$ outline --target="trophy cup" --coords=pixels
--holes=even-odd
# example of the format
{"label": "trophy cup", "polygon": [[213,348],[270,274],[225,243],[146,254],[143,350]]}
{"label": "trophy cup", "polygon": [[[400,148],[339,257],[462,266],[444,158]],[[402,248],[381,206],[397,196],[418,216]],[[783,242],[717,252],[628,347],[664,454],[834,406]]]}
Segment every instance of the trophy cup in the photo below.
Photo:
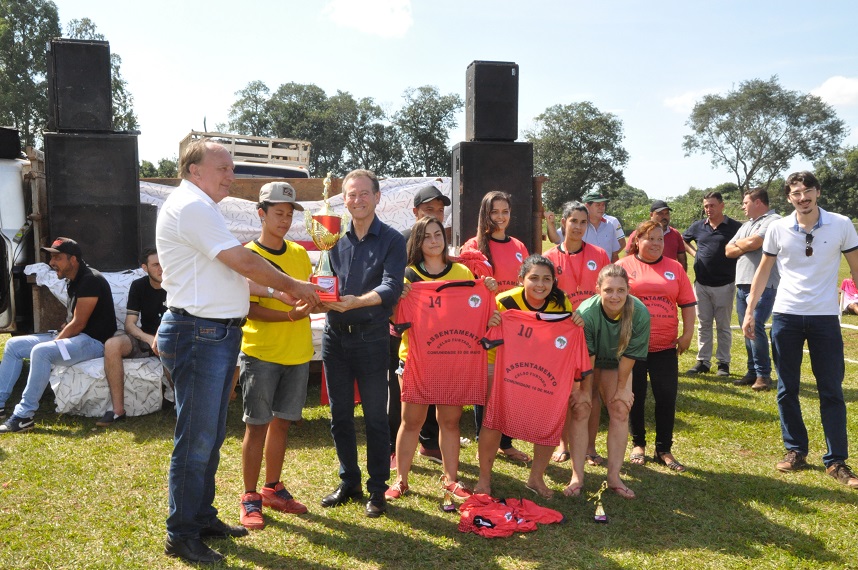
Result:
{"label": "trophy cup", "polygon": [[604,509],[602,502],[602,495],[608,488],[608,484],[605,480],[597,492],[590,495],[591,500],[594,502],[596,507],[594,517],[594,523],[608,524],[608,517]]}
{"label": "trophy cup", "polygon": [[339,301],[338,290],[338,279],[331,267],[329,252],[344,234],[347,226],[347,220],[345,215],[341,217],[333,212],[328,201],[331,182],[331,173],[329,172],[324,180],[323,204],[319,211],[314,214],[305,211],[304,219],[307,231],[311,239],[321,253],[319,260],[310,279],[314,283],[324,288],[326,292],[319,292],[320,301]]}

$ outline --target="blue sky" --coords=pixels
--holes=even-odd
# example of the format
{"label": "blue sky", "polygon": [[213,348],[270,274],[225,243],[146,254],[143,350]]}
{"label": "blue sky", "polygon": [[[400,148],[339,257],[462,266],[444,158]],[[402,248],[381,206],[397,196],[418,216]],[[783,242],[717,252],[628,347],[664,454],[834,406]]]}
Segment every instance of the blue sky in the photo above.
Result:
{"label": "blue sky", "polygon": [[[724,93],[745,80],[778,75],[784,88],[817,94],[830,103],[852,130],[845,143],[858,145],[858,44],[855,40],[858,2],[845,0],[823,2],[773,1],[624,1],[388,0],[244,1],[155,0],[132,4],[101,0],[56,0],[62,25],[75,18],[90,17],[123,60],[122,71],[133,95],[142,133],[139,140],[140,158],[152,161],[177,155],[179,141],[189,130],[224,122],[236,92],[254,80],[263,80],[272,90],[287,82],[314,83],[331,95],[340,89],[397,109],[404,89],[429,84],[464,97],[466,68],[472,60],[514,61],[520,65],[519,129],[521,134],[549,105],[588,101],[623,120],[626,147],[631,157],[625,171],[628,183],[660,198],[682,195],[692,186],[704,188],[735,179],[729,171],[712,169],[707,156],[685,157],[681,147],[686,121],[694,102],[707,93]],[[460,115],[450,146],[464,138],[464,114]],[[808,168],[811,164],[796,162],[791,169]]]}

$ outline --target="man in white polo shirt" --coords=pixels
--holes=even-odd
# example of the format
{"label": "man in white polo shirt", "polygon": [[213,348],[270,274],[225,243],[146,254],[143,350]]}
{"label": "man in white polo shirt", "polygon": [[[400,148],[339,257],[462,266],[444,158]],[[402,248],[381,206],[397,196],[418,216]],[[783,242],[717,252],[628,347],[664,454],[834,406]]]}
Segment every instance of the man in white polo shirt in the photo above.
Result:
{"label": "man in white polo shirt", "polygon": [[181,184],[170,195],[159,212],[156,228],[156,244],[163,271],[162,287],[167,291],[168,310],[164,315],[157,334],[157,344],[161,359],[174,380],[177,418],[169,476],[169,508],[165,554],[193,562],[212,563],[224,557],[201,541],[204,537],[246,536],[247,528],[222,523],[213,504],[220,448],[225,438],[227,408],[242,335],[241,329],[249,308],[248,278],[254,280],[250,293],[261,296],[284,295],[293,305],[300,300],[312,305],[318,303],[317,287],[307,282],[298,281],[278,271],[258,255],[245,248],[228,230],[217,203],[227,197],[234,178],[232,158],[225,147],[202,138],[185,147],[180,160]]}
{"label": "man in white polo shirt", "polygon": [[790,472],[807,466],[809,439],[802,415],[799,397],[803,349],[806,340],[819,397],[820,415],[828,451],[822,457],[827,473],[841,483],[858,490],[858,479],[845,462],[848,457],[846,410],[842,387],[845,369],[843,340],[839,323],[837,284],[841,252],[847,260],[853,279],[858,278],[858,234],[849,218],[823,210],[816,204],[822,190],[814,174],[805,171],[789,174],[784,189],[787,199],[794,208],[794,213],[771,224],[763,242],[763,257],[753,279],[743,324],[744,336],[755,339],[755,309],[767,284],[770,273],[776,262],[781,278],[773,308],[771,336],[773,356],[779,377],[777,397],[783,439],[787,453],[776,466],[779,471]]}

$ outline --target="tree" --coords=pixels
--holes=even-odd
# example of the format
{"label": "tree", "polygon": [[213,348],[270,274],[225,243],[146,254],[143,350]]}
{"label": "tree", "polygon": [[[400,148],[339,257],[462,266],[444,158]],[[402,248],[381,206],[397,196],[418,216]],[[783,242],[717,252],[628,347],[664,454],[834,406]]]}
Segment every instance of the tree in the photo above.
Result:
{"label": "tree", "polygon": [[589,101],[564,105],[554,105],[535,118],[535,128],[524,132],[525,138],[534,144],[534,172],[540,174],[546,174],[550,180],[543,187],[544,202],[548,208],[558,210],[564,202],[579,198],[589,190],[600,189],[610,195],[610,189],[622,186],[625,182],[622,169],[630,159],[628,153],[622,146],[623,133],[622,122],[614,114],[602,112]]}
{"label": "tree", "polygon": [[230,106],[228,129],[230,133],[264,137],[271,136],[271,119],[269,111],[269,98],[270,90],[261,80],[252,81],[242,90],[234,92],[239,98]]}
{"label": "tree", "polygon": [[341,130],[347,135],[346,149],[345,170],[364,168],[372,170],[379,176],[399,176],[405,174],[404,153],[398,129],[387,121],[387,113],[370,98],[363,98],[347,108],[340,109]]}
{"label": "tree", "polygon": [[820,202],[822,207],[853,218],[858,218],[858,146],[843,148],[838,152],[814,163],[815,173],[822,187]]}
{"label": "tree", "polygon": [[406,104],[394,116],[394,122],[401,136],[405,157],[405,168],[413,176],[444,176],[450,174],[450,164],[448,144],[450,131],[458,126],[455,115],[464,104],[458,94],[441,95],[437,87],[431,86],[423,86],[418,88],[409,88],[402,94]]}
{"label": "tree", "polygon": [[[127,87],[127,83],[122,76],[120,69],[122,61],[118,54],[111,52],[110,57],[113,128],[119,131],[139,129],[139,123],[133,108],[133,97]],[[92,40],[105,41],[105,36],[97,31],[95,23],[88,18],[71,20],[68,24],[67,37],[71,39]]]}
{"label": "tree", "polygon": [[769,186],[774,179],[785,171],[796,156],[812,161],[835,152],[846,134],[846,126],[836,115],[835,110],[816,96],[787,90],[778,83],[778,76],[773,76],[767,81],[756,79],[740,83],[739,88],[722,95],[708,95],[695,105],[687,124],[694,133],[684,137],[683,147],[687,157],[694,153],[711,154],[713,167],[725,167],[734,173],[738,187]]}
{"label": "tree", "polygon": [[47,120],[48,112],[45,45],[53,38],[61,35],[56,4],[48,0],[0,0],[0,123],[10,125],[20,130],[24,146],[35,146],[41,142],[41,132]]}

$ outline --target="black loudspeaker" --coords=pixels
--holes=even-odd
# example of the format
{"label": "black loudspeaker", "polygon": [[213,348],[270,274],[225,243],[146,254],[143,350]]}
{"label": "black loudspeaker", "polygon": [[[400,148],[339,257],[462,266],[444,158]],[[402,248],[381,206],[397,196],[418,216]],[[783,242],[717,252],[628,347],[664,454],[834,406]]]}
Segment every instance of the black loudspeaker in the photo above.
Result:
{"label": "black loudspeaker", "polygon": [[109,42],[104,41],[54,39],[49,43],[47,52],[48,110],[47,131],[111,131],[113,127],[112,114],[112,98]]}
{"label": "black loudspeaker", "polygon": [[453,245],[458,246],[476,235],[480,203],[486,193],[497,190],[511,194],[511,222],[507,233],[522,241],[530,252],[541,251],[541,245],[534,242],[533,147],[531,143],[500,142],[460,142],[452,148],[452,181]]}
{"label": "black loudspeaker", "polygon": [[140,203],[140,246],[139,250],[142,254],[143,249],[150,247],[155,247],[156,227],[158,208],[157,204],[144,203]]}
{"label": "black loudspeaker", "polygon": [[20,134],[17,129],[10,127],[0,127],[0,159],[12,159],[21,158],[21,145]]}
{"label": "black loudspeaker", "polygon": [[518,137],[518,114],[519,66],[511,62],[474,61],[468,67],[466,73],[466,141],[515,141]]}
{"label": "black loudspeaker", "polygon": [[79,134],[44,133],[49,232],[51,239],[58,236],[71,237],[80,243],[86,261],[101,271],[118,271],[136,267],[140,240],[139,172],[136,135],[83,133]]}

